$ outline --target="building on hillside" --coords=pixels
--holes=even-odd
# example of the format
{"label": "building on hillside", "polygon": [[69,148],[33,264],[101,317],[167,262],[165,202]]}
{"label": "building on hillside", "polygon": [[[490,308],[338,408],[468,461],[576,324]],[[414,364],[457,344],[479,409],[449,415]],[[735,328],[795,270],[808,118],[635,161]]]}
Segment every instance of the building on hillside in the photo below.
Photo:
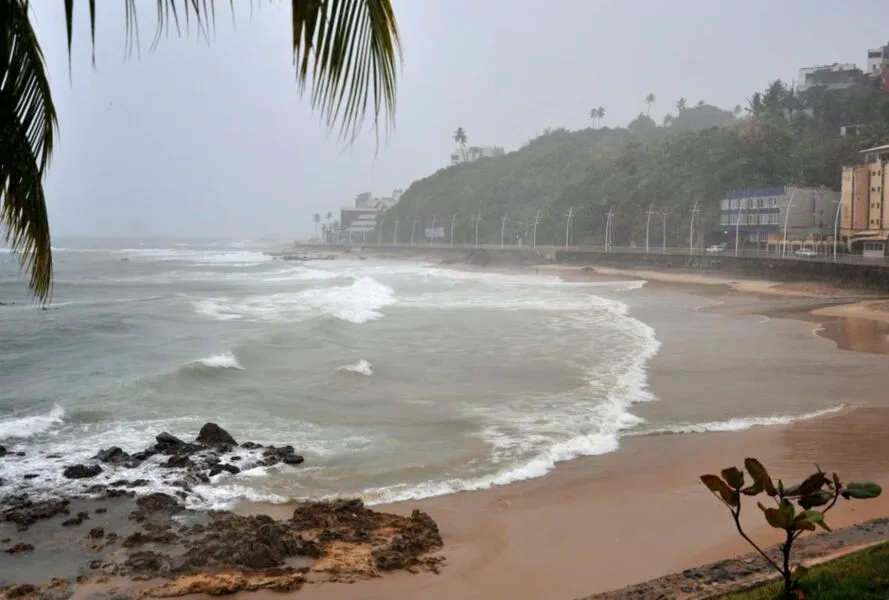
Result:
{"label": "building on hillside", "polygon": [[843,89],[850,87],[860,81],[862,76],[861,70],[854,63],[835,63],[830,65],[816,66],[799,69],[797,84],[797,91],[802,92],[815,87],[822,87],[830,90]]}
{"label": "building on hillside", "polygon": [[885,219],[885,190],[889,182],[886,169],[889,164],[889,144],[861,151],[861,162],[856,165],[844,167],[842,175],[840,229],[841,239],[851,252],[860,253],[866,256],[878,257],[887,256],[887,242],[889,234]]}
{"label": "building on hillside", "polygon": [[470,146],[466,148],[461,148],[451,154],[451,166],[466,162],[472,162],[483,157],[495,157],[505,155],[505,150],[501,146],[489,146],[485,147],[477,146]]}
{"label": "building on hillside", "polygon": [[364,240],[367,234],[375,229],[380,215],[395,205],[402,194],[402,190],[394,189],[392,196],[384,197],[373,197],[371,192],[365,192],[357,195],[354,202],[354,206],[348,206],[340,208],[340,223],[343,231],[347,233],[349,240]]}
{"label": "building on hillside", "polygon": [[884,69],[889,67],[889,44],[875,49],[869,49],[867,56],[867,73],[873,76],[881,75]]}
{"label": "building on hillside", "polygon": [[801,246],[813,247],[817,251],[827,252],[832,247],[836,213],[841,194],[826,188],[782,186],[769,188],[741,189],[729,191],[720,202],[720,227],[726,239],[733,243],[736,232],[740,247],[751,247],[780,253],[784,249],[790,251]]}

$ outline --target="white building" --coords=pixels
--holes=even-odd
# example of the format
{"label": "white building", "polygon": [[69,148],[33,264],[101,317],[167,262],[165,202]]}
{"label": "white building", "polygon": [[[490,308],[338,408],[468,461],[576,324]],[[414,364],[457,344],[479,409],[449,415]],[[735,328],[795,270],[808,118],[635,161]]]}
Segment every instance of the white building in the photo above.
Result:
{"label": "white building", "polygon": [[873,76],[881,75],[884,67],[889,61],[889,43],[885,46],[868,50],[867,65],[867,73]]}
{"label": "white building", "polygon": [[461,148],[451,154],[451,166],[466,162],[471,162],[483,157],[495,157],[505,155],[505,150],[501,146],[489,146],[485,147],[477,146],[470,146],[466,148]]}
{"label": "white building", "polygon": [[803,92],[814,87],[822,87],[832,90],[849,88],[860,80],[862,73],[854,63],[833,63],[835,64],[801,68],[798,75],[797,90]]}

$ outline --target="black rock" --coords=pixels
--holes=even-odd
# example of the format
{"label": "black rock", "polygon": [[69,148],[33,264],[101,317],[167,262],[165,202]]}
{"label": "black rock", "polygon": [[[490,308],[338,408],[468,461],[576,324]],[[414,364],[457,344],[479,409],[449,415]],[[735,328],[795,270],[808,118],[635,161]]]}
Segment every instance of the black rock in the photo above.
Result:
{"label": "black rock", "polygon": [[19,457],[23,457],[27,455],[26,454],[24,451],[20,451],[15,453],[15,456]]}
{"label": "black rock", "polygon": [[304,462],[304,457],[295,453],[291,453],[286,455],[281,459],[284,464],[292,465],[296,465],[300,464]]}
{"label": "black rock", "polygon": [[104,463],[121,464],[127,462],[130,458],[129,454],[125,452],[120,448],[116,446],[114,446],[107,449],[100,450],[94,458]]}
{"label": "black rock", "polygon": [[65,467],[63,472],[63,476],[70,479],[74,479],[94,477],[103,471],[99,465],[86,465],[78,464]]}
{"label": "black rock", "polygon": [[201,444],[211,446],[225,445],[226,446],[236,446],[238,445],[234,438],[225,430],[216,424],[208,421],[201,429],[195,441]]}
{"label": "black rock", "polygon": [[62,455],[57,453],[53,453],[51,454],[47,454],[45,457],[48,459],[58,459],[62,458]]}
{"label": "black rock", "polygon": [[211,468],[209,473],[210,477],[217,475],[223,472],[227,472],[233,474],[233,475],[237,474],[241,471],[237,466],[229,464],[217,464]]}
{"label": "black rock", "polygon": [[245,449],[251,450],[252,449],[258,449],[263,447],[262,445],[251,441],[249,441],[242,444],[241,447]]}
{"label": "black rock", "polygon": [[162,432],[156,436],[156,444],[154,448],[155,452],[167,452],[168,450],[177,449],[185,446],[185,442],[174,436],[166,432]]}
{"label": "black rock", "polygon": [[145,450],[132,454],[131,457],[132,461],[136,461],[140,462],[148,459],[156,454],[156,452],[149,450]]}
{"label": "black rock", "polygon": [[5,456],[7,453],[7,451],[5,447],[1,445],[0,446],[0,457]]}
{"label": "black rock", "polygon": [[23,479],[28,480],[34,479],[38,477],[40,475],[36,474],[25,474],[23,477]]}
{"label": "black rock", "polygon": [[169,468],[180,468],[187,467],[193,464],[188,455],[186,454],[174,454],[162,465]]}

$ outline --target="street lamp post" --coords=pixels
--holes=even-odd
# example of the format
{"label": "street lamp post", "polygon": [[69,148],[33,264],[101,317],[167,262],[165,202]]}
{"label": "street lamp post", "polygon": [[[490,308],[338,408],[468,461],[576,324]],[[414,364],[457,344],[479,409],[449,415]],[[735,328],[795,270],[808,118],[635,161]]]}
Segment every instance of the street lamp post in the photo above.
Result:
{"label": "street lamp post", "polygon": [[429,245],[432,246],[436,236],[436,231],[437,217],[433,216],[432,222],[432,226],[430,234]]}
{"label": "street lamp post", "polygon": [[396,218],[395,220],[393,232],[393,245],[397,245],[397,235],[399,222],[399,218]]}
{"label": "street lamp post", "polygon": [[501,231],[500,248],[503,249],[504,247],[504,243],[505,227],[508,220],[507,214],[502,217]]}
{"label": "street lamp post", "polygon": [[649,252],[649,233],[650,223],[651,217],[653,213],[653,202],[648,209],[647,213],[646,228],[645,251],[647,255]]}
{"label": "street lamp post", "polygon": [[793,206],[793,201],[796,193],[796,189],[794,189],[789,200],[786,208],[783,231],[782,252],[782,258],[786,256],[787,231],[789,216]]}
{"label": "street lamp post", "polygon": [[570,229],[570,225],[573,214],[573,207],[570,207],[568,213],[567,212],[566,230],[565,247],[567,248],[569,247]]}
{"label": "street lamp post", "polygon": [[661,213],[662,219],[662,254],[666,254],[666,218],[669,213],[665,211]]}
{"label": "street lamp post", "polygon": [[612,244],[612,234],[613,212],[613,207],[609,207],[606,220],[605,245],[605,251],[607,252],[611,250]]}
{"label": "street lamp post", "polygon": [[736,221],[735,244],[735,251],[734,255],[737,257],[739,253],[739,228],[741,220],[741,212],[747,198],[738,198],[738,211]]}
{"label": "street lamp post", "polygon": [[474,243],[476,249],[479,245],[478,242],[478,227],[481,220],[481,216],[480,211],[474,220],[475,221],[474,228]]}
{"label": "street lamp post", "polygon": [[415,231],[417,223],[417,219],[415,217],[412,221],[411,238],[411,245],[412,247],[415,243]]}
{"label": "street lamp post", "polygon": [[699,201],[696,200],[692,209],[690,222],[689,255],[693,254],[694,227],[694,223],[695,217],[698,212]]}
{"label": "street lamp post", "polygon": [[539,224],[541,219],[540,216],[540,209],[538,209],[535,217],[533,225],[532,242],[532,247],[536,250],[536,235],[537,227]]}
{"label": "street lamp post", "polygon": [[454,245],[454,231],[457,214],[455,213],[452,217],[450,232],[450,246],[453,247]]}
{"label": "street lamp post", "polygon": [[839,234],[838,227],[842,205],[841,200],[837,200],[833,202],[837,205],[835,213],[833,248],[833,261],[836,262],[837,258],[837,245]]}

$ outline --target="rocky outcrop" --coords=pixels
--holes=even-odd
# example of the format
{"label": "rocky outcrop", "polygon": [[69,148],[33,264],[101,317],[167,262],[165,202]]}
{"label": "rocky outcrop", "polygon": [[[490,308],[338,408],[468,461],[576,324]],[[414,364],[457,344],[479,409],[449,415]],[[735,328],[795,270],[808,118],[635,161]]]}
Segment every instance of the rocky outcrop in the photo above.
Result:
{"label": "rocky outcrop", "polygon": [[306,580],[302,573],[280,569],[273,569],[257,572],[248,572],[229,570],[208,574],[184,575],[168,583],[152,588],[147,592],[147,596],[157,598],[177,597],[195,594],[204,594],[212,596],[228,595],[245,591],[268,590],[280,592],[293,592],[299,589]]}
{"label": "rocky outcrop", "polygon": [[234,438],[225,430],[215,423],[207,422],[201,429],[195,441],[199,444],[207,446],[222,446],[233,447],[238,445]]}
{"label": "rocky outcrop", "polygon": [[70,479],[91,478],[96,476],[102,472],[102,468],[98,465],[89,465],[78,464],[65,467],[63,472],[63,476]]}
{"label": "rocky outcrop", "polygon": [[100,450],[94,458],[102,463],[123,464],[130,460],[130,455],[125,452],[119,447],[114,446],[107,449]]}

